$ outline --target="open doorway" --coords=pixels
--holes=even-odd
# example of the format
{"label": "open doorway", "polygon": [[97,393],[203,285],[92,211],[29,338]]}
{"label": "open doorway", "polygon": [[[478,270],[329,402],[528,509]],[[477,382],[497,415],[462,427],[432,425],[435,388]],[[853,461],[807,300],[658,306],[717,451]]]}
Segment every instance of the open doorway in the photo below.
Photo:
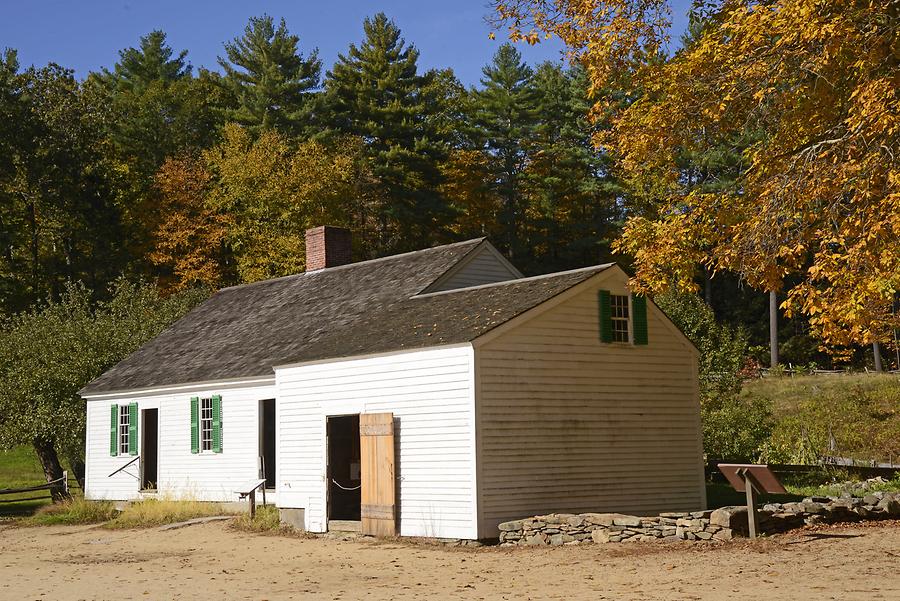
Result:
{"label": "open doorway", "polygon": [[140,486],[142,491],[156,491],[158,479],[158,409],[143,409],[140,421],[142,431],[141,438],[140,463],[141,482]]}
{"label": "open doorway", "polygon": [[359,415],[327,417],[328,489],[328,521],[346,521],[359,522],[361,515],[361,492]]}
{"label": "open doorway", "polygon": [[260,440],[261,472],[260,477],[266,480],[265,488],[270,489],[276,489],[276,438],[275,415],[275,399],[260,400]]}

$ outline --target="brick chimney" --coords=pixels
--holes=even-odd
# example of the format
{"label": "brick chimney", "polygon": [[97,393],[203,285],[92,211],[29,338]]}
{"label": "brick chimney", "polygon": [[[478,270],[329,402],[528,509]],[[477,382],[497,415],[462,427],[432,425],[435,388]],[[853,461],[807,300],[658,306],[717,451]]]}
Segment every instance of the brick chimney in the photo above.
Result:
{"label": "brick chimney", "polygon": [[352,263],[351,252],[351,233],[349,229],[331,226],[320,226],[315,228],[309,229],[305,231],[306,249],[306,271],[312,271]]}

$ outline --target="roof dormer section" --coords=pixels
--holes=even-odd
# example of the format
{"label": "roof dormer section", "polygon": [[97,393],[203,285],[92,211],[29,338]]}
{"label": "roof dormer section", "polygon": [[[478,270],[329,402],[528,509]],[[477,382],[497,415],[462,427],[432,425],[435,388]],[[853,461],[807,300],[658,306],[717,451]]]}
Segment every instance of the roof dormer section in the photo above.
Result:
{"label": "roof dormer section", "polygon": [[424,290],[421,293],[428,293],[452,290],[518,279],[525,276],[517,269],[491,244],[487,240],[483,240],[478,246],[473,249],[455,265]]}

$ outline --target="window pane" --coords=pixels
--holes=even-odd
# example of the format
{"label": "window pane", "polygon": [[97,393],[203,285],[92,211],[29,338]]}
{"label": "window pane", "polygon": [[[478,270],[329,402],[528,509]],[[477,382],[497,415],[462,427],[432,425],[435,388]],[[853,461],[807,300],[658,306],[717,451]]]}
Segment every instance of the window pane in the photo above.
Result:
{"label": "window pane", "polygon": [[206,451],[212,450],[212,398],[205,398],[201,400],[201,413],[200,428],[201,450]]}
{"label": "window pane", "polygon": [[120,454],[129,454],[129,434],[130,416],[127,404],[119,407],[119,450]]}
{"label": "window pane", "polygon": [[611,317],[613,332],[613,340],[616,342],[629,342],[629,300],[627,296],[619,295],[610,295],[611,307]]}

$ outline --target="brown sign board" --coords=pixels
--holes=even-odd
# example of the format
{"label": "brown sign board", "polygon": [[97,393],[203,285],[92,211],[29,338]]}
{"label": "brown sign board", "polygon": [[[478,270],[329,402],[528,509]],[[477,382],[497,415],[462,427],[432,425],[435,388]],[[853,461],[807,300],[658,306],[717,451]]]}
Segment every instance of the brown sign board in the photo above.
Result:
{"label": "brown sign board", "polygon": [[728,464],[720,463],[717,467],[725,476],[734,489],[739,492],[745,492],[745,477],[748,476],[758,490],[758,492],[762,492],[774,494],[785,494],[787,492],[767,465],[747,464]]}

